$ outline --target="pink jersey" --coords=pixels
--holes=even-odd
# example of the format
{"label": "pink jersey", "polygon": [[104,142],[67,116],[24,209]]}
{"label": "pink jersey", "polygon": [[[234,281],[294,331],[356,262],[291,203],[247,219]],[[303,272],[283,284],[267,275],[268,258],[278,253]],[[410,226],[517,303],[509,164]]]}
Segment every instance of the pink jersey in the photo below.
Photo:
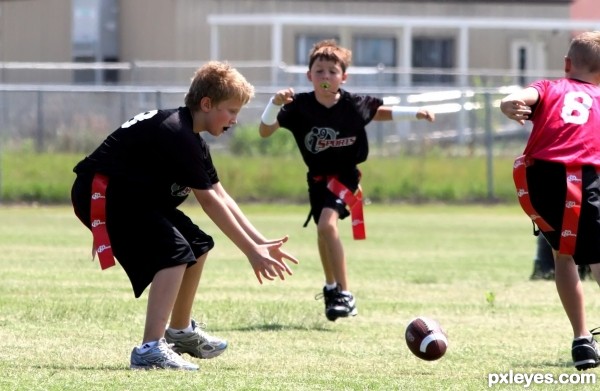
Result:
{"label": "pink jersey", "polygon": [[539,92],[539,100],[530,119],[533,123],[533,128],[523,154],[536,159],[568,164],[600,166],[600,88],[595,85],[573,79],[563,78],[556,80],[540,80],[530,85]]}

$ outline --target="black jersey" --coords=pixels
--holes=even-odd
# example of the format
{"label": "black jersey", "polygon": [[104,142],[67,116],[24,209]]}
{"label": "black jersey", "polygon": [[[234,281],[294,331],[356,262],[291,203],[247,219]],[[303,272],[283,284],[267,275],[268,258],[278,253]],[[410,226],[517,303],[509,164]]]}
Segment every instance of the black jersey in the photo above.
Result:
{"label": "black jersey", "polygon": [[101,173],[129,187],[132,196],[143,193],[144,199],[167,207],[181,204],[193,188],[198,189],[207,189],[219,181],[217,173],[211,158],[208,146],[199,134],[193,132],[192,117],[188,108],[181,107],[177,109],[157,110],[141,113],[123,124],[105,139],[103,143],[92,153],[76,165],[74,172],[78,174],[88,174]]}
{"label": "black jersey", "polygon": [[295,94],[292,102],[285,105],[279,113],[277,118],[280,126],[292,132],[310,174],[315,175],[332,175],[347,171],[368,158],[368,142],[365,127],[374,117],[379,107],[383,104],[383,100],[376,97],[359,95],[340,90],[341,97],[335,105],[330,108],[321,105],[316,99],[314,92],[302,93]]}

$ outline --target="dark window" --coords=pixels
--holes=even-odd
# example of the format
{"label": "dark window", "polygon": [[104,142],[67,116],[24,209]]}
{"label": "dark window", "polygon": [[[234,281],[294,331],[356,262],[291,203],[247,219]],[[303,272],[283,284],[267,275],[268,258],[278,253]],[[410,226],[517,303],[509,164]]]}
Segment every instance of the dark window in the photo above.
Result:
{"label": "dark window", "polygon": [[388,73],[382,72],[387,68],[393,68],[397,66],[396,38],[387,37],[372,37],[356,36],[353,42],[353,65],[360,67],[377,67],[379,72],[371,74],[356,74],[352,76],[352,83],[358,85],[367,85],[371,84],[384,85],[395,84],[396,80],[396,74],[392,72]]}
{"label": "dark window", "polygon": [[[442,69],[450,69],[455,67],[455,41],[451,38],[440,38],[422,37],[413,39],[412,67],[416,70],[412,77],[413,84],[417,85],[450,84],[454,83],[454,75],[448,73],[444,73]],[[423,72],[419,72],[419,68],[423,68]]]}
{"label": "dark window", "polygon": [[528,69],[527,58],[527,51],[525,47],[520,47],[518,51],[518,60],[519,80],[519,84],[523,86],[526,85],[527,81],[525,76],[524,74],[527,70]]}

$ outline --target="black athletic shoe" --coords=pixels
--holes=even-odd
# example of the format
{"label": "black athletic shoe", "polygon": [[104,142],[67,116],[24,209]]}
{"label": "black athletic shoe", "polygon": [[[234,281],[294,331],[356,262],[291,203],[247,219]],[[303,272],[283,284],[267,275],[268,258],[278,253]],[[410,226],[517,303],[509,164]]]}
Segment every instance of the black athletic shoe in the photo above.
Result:
{"label": "black athletic shoe", "polygon": [[325,304],[325,314],[328,320],[333,321],[341,317],[355,316],[358,312],[356,306],[356,302],[352,294],[342,294],[338,285],[334,290],[327,290],[324,286],[322,294],[318,294],[314,299],[319,299],[324,298]]}
{"label": "black athletic shoe", "polygon": [[325,287],[323,287],[323,291],[315,296],[315,300],[319,300],[323,299],[324,301],[325,309],[325,313],[327,316],[327,311],[332,305],[334,301],[334,299],[337,293],[337,288],[336,288],[329,290]]}
{"label": "black athletic shoe", "polygon": [[534,265],[534,269],[529,279],[533,281],[538,280],[554,280],[555,278],[555,273],[554,269],[543,268],[539,265],[537,261],[536,261]]}
{"label": "black athletic shoe", "polygon": [[572,344],[572,356],[574,365],[579,371],[597,367],[600,363],[600,349],[593,336],[600,334],[597,327],[596,329],[591,330],[592,335],[591,340],[583,339],[574,340]]}
{"label": "black athletic shoe", "polygon": [[554,280],[555,278],[555,274],[554,270],[547,271],[545,272],[538,270],[534,271],[530,277],[530,280],[534,281],[537,280]]}

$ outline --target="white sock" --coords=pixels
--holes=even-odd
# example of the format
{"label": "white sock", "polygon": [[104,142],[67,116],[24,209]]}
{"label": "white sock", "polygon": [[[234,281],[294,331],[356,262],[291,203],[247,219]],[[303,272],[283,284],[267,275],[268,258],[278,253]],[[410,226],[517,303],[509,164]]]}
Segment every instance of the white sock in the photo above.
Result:
{"label": "white sock", "polygon": [[187,328],[183,329],[176,329],[169,327],[169,329],[168,329],[171,333],[178,334],[182,334],[191,333],[193,330],[191,323],[190,324]]}
{"label": "white sock", "polygon": [[137,347],[137,348],[140,353],[144,353],[152,348],[157,345],[158,341],[150,341],[145,343],[144,343]]}
{"label": "white sock", "polygon": [[336,288],[337,287],[337,283],[335,282],[332,284],[330,284],[326,283],[325,285],[325,289],[328,290],[332,290]]}

